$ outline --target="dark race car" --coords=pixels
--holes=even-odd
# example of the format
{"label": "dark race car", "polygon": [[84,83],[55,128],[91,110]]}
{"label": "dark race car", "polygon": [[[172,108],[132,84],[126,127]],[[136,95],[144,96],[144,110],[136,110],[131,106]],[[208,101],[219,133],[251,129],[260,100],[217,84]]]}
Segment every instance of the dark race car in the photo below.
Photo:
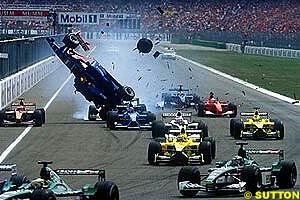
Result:
{"label": "dark race car", "polygon": [[[92,102],[96,105],[89,108],[89,116],[92,115],[99,114],[102,119],[105,120],[107,115],[107,111],[114,109],[116,105],[120,105],[124,101],[129,101],[134,98],[135,94],[131,87],[121,85],[106,69],[95,60],[91,58],[82,55],[74,50],[80,45],[86,50],[90,49],[89,48],[88,43],[84,41],[79,32],[74,33],[70,33],[65,36],[62,41],[65,44],[61,47],[56,44],[54,39],[49,37],[45,38],[55,53],[74,75],[75,75],[74,86],[78,92],[80,92],[88,101]],[[95,120],[95,118],[88,118],[91,120]]]}
{"label": "dark race car", "polygon": [[[3,200],[22,199],[39,200],[55,200],[60,197],[78,197],[83,200],[94,199],[119,200],[119,193],[118,188],[116,184],[110,181],[105,181],[105,171],[97,169],[60,169],[54,170],[46,165],[53,163],[48,161],[41,161],[38,163],[43,165],[40,172],[40,177],[36,179],[30,180],[23,176],[16,174],[16,164],[0,164],[0,171],[14,171],[10,179],[4,180],[0,182],[0,190],[1,188],[0,199]],[[89,184],[84,185],[81,189],[72,189],[72,187],[65,183],[65,181],[59,176],[63,175],[68,176],[98,176],[98,180],[95,185]]]}
{"label": "dark race car", "polygon": [[197,106],[197,113],[198,117],[208,116],[223,117],[223,116],[236,117],[237,113],[237,106],[232,103],[228,103],[227,101],[222,101],[217,99],[219,98],[214,98],[214,95],[211,91],[210,96],[206,101],[200,101]]}
{"label": "dark race car", "polygon": [[[200,174],[198,167],[183,167],[178,174],[178,187],[179,191],[182,195],[191,197],[196,195],[200,191],[211,193],[230,191],[242,192],[249,191],[253,193],[259,190],[278,189],[282,189],[293,188],[295,185],[297,177],[297,170],[295,162],[284,160],[284,150],[262,149],[245,150],[242,146],[248,144],[245,142],[237,142],[236,144],[241,146],[237,155],[233,159],[219,162],[216,163],[216,167],[208,169],[208,174]],[[269,163],[268,166],[261,165],[250,156],[254,154],[263,155],[279,154],[279,160],[273,163]]]}

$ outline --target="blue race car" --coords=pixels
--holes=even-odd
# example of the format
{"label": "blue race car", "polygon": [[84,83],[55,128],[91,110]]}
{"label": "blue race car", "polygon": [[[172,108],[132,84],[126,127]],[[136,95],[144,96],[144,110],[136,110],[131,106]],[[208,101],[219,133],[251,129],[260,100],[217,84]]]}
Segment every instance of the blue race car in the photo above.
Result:
{"label": "blue race car", "polygon": [[107,116],[107,111],[117,108],[115,107],[123,102],[121,101],[129,101],[133,99],[135,95],[134,90],[130,87],[121,85],[108,71],[95,60],[91,58],[81,55],[74,50],[80,45],[85,50],[89,50],[89,45],[81,36],[79,31],[75,33],[69,33],[64,37],[62,41],[65,44],[61,47],[56,44],[54,39],[49,37],[46,39],[49,44],[56,54],[61,60],[75,76],[74,85],[77,91],[81,93],[87,100],[96,104],[89,107],[89,120],[96,120],[95,116],[99,114],[100,117],[105,121]]}

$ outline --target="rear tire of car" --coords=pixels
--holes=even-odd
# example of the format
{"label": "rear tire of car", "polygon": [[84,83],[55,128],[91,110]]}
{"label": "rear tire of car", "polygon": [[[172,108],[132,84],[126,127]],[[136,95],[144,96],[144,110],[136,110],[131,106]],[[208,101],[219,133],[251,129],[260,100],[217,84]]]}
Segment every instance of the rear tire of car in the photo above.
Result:
{"label": "rear tire of car", "polygon": [[147,108],[145,104],[139,104],[140,108],[141,113],[142,112],[146,112],[147,110]]}
{"label": "rear tire of car", "polygon": [[42,127],[43,121],[43,114],[41,110],[36,109],[36,111],[35,109],[33,114],[34,122],[34,126],[40,127],[41,125]]}
{"label": "rear tire of car", "polygon": [[57,199],[53,191],[49,189],[35,189],[32,194],[30,198],[30,200],[55,200]]}
{"label": "rear tire of car", "polygon": [[154,139],[158,137],[165,137],[166,132],[167,134],[166,127],[163,121],[154,120],[152,123],[152,138],[154,138]]}
{"label": "rear tire of car", "polygon": [[45,123],[46,119],[45,114],[45,110],[43,108],[40,108],[36,110],[40,110],[42,113],[42,119],[43,125]]}
{"label": "rear tire of car", "polygon": [[233,137],[234,136],[235,126],[236,121],[239,121],[236,119],[231,119],[230,122],[230,135]]}
{"label": "rear tire of car", "polygon": [[10,179],[10,180],[14,186],[15,185],[16,187],[20,187],[23,183],[27,183],[29,182],[26,176],[20,175],[12,175]]}
{"label": "rear tire of car", "polygon": [[211,146],[212,158],[215,159],[216,153],[216,142],[214,137],[206,137],[205,136],[204,141],[207,141],[211,143]]}
{"label": "rear tire of car", "polygon": [[161,154],[161,145],[160,143],[155,141],[151,141],[149,144],[148,149],[148,163],[151,165],[158,165],[159,163],[155,161],[155,155],[157,154]]}
{"label": "rear tire of car", "polygon": [[120,91],[121,99],[125,101],[130,101],[135,97],[135,93],[133,89],[132,88],[127,86],[123,86],[123,88],[120,88]]}
{"label": "rear tire of car", "polygon": [[0,113],[0,127],[3,127],[4,125],[5,114],[5,110],[1,110]]}
{"label": "rear tire of car", "polygon": [[254,193],[259,190],[261,189],[262,185],[262,179],[261,172],[260,172],[258,167],[254,166],[245,166],[243,170],[242,169],[241,178],[242,181],[246,182],[246,184],[245,186],[247,191]]}
{"label": "rear tire of car", "polygon": [[229,117],[233,118],[237,116],[237,106],[232,103],[229,103],[228,106],[229,111],[233,111],[233,114],[230,114]]}
{"label": "rear tire of car", "polygon": [[284,126],[282,122],[282,121],[276,119],[272,120],[274,121],[274,127],[275,131],[279,131],[279,134],[276,139],[279,139],[280,140],[284,138]]}
{"label": "rear tire of car", "polygon": [[98,111],[95,105],[89,105],[88,112],[88,120],[91,121],[96,121],[96,116],[98,113]]}
{"label": "rear tire of car", "polygon": [[150,112],[147,114],[147,122],[152,122],[156,120],[156,115],[154,113]]}
{"label": "rear tire of car", "polygon": [[296,166],[294,161],[285,161],[283,160],[278,163],[279,167],[281,164],[281,168],[277,176],[277,183],[280,189],[282,189],[293,188],[295,185],[297,177],[297,171]]}
{"label": "rear tire of car", "polygon": [[115,122],[117,122],[119,118],[119,116],[117,112],[113,111],[108,111],[107,114],[107,122],[106,120],[107,124],[107,127],[111,130],[115,130],[116,128]]}
{"label": "rear tire of car", "polygon": [[199,117],[203,117],[204,115],[205,105],[203,101],[201,101],[198,103],[197,110],[197,116]]}
{"label": "rear tire of car", "polygon": [[96,192],[93,199],[98,200],[98,199],[113,200],[119,200],[119,191],[117,186],[114,182],[110,181],[99,181],[101,182],[97,182],[95,186]]}
{"label": "rear tire of car", "polygon": [[234,127],[234,131],[233,135],[234,139],[241,139],[241,132],[243,129],[243,125],[242,121],[238,120],[236,122],[235,120]]}
{"label": "rear tire of car", "polygon": [[76,35],[77,34],[71,33],[68,34],[64,37],[62,41],[65,45],[67,47],[71,49],[76,49],[80,43]]}
{"label": "rear tire of car", "polygon": [[200,143],[199,148],[199,154],[203,154],[203,160],[204,160],[203,164],[211,164],[213,156],[212,155],[212,146],[210,142],[208,141],[204,141]]}
{"label": "rear tire of car", "polygon": [[[184,166],[186,167],[182,167],[179,172],[178,175],[177,184],[179,188],[179,182],[189,181],[192,183],[201,185],[201,179],[200,172],[198,168],[194,166]],[[183,196],[190,197],[197,196],[195,195],[199,192],[197,190],[193,191],[192,190],[186,191],[179,190],[181,191],[179,191]]]}
{"label": "rear tire of car", "polygon": [[202,130],[202,136],[203,138],[208,137],[208,128],[206,124],[201,120],[199,121],[194,121],[191,123],[198,123],[197,129],[200,130]]}

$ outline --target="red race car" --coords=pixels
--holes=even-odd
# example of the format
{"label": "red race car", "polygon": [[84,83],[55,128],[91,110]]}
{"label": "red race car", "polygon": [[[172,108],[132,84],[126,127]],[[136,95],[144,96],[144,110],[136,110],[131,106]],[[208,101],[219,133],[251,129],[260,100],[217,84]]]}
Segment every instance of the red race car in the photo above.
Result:
{"label": "red race car", "polygon": [[217,99],[214,98],[214,94],[211,92],[209,97],[205,102],[201,101],[199,103],[197,107],[197,113],[198,117],[208,116],[212,116],[223,117],[223,116],[236,117],[237,113],[237,106],[232,103],[228,103],[227,101],[221,101]]}

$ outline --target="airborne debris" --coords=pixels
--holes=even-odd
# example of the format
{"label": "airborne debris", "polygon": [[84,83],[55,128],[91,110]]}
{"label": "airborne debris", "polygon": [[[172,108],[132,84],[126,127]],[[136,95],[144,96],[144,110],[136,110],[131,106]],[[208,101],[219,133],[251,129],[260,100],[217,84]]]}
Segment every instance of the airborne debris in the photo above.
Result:
{"label": "airborne debris", "polygon": [[169,70],[170,68],[170,66],[168,62],[167,61],[167,66]]}
{"label": "airborne debris", "polygon": [[104,31],[101,31],[101,34],[104,34]]}
{"label": "airborne debris", "polygon": [[148,67],[147,71],[151,71],[150,67],[149,69]]}
{"label": "airborne debris", "polygon": [[154,44],[156,45],[160,43],[159,39],[158,41],[157,39],[156,42]]}
{"label": "airborne debris", "polygon": [[157,51],[153,54],[154,59],[155,58],[156,59],[161,53]]}
{"label": "airborne debris", "polygon": [[160,14],[164,14],[164,12],[161,7],[157,7],[157,11],[158,10]]}
{"label": "airborne debris", "polygon": [[167,79],[163,79],[161,80],[162,82],[167,81]]}
{"label": "airborne debris", "polygon": [[141,77],[139,77],[138,80],[139,81],[143,78]]}
{"label": "airborne debris", "polygon": [[112,62],[112,68],[114,71],[115,67],[114,62]]}
{"label": "airborne debris", "polygon": [[148,53],[152,50],[153,46],[153,44],[151,40],[146,38],[142,38],[138,41],[137,46],[134,50],[138,49],[139,51],[139,53]]}
{"label": "airborne debris", "polygon": [[150,86],[149,85],[149,82],[147,82],[146,87]]}
{"label": "airborne debris", "polygon": [[110,25],[107,21],[106,26],[110,26]]}
{"label": "airborne debris", "polygon": [[230,93],[228,92],[226,93],[224,94],[227,95]]}
{"label": "airborne debris", "polygon": [[189,66],[189,69],[188,67],[189,71],[193,71],[192,70]]}
{"label": "airborne debris", "polygon": [[245,91],[242,91],[242,93],[245,97]]}

